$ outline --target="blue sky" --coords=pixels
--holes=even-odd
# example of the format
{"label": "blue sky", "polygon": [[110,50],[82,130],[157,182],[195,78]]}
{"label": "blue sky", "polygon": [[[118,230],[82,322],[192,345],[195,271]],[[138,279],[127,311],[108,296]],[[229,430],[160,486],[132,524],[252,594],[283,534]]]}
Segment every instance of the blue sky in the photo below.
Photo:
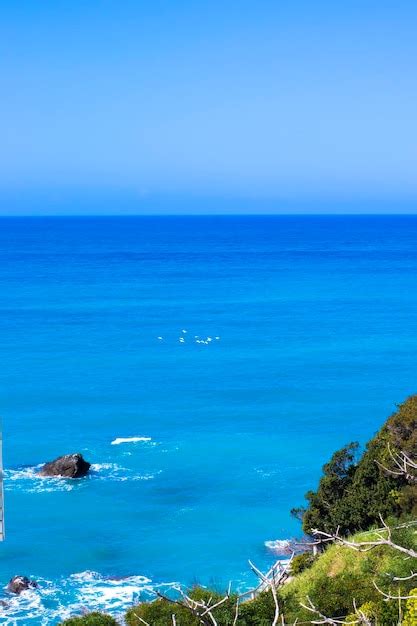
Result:
{"label": "blue sky", "polygon": [[334,212],[417,211],[417,36],[417,2],[351,1],[346,2],[238,0],[217,1],[43,0],[1,0],[0,11],[1,98],[0,103],[0,213],[263,212]]}

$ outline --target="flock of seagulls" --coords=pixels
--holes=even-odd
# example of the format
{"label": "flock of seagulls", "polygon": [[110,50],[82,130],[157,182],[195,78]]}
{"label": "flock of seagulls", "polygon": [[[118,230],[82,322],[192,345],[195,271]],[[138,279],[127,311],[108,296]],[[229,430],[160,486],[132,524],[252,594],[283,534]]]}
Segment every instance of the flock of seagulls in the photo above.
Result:
{"label": "flock of seagulls", "polygon": [[[194,335],[194,343],[208,345],[212,342],[221,340],[219,335],[214,337],[208,336],[204,338],[198,335]],[[186,343],[186,339],[185,335],[189,332],[185,329],[182,329],[179,337],[178,338],[178,342],[182,344]],[[161,342],[165,341],[164,336],[157,336],[157,340]]]}

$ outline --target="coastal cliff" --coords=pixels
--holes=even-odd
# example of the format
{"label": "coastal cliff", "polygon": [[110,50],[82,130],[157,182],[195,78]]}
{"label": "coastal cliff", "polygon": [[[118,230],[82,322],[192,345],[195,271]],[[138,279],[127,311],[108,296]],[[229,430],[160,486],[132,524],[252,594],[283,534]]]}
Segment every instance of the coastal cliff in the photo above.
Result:
{"label": "coastal cliff", "polygon": [[[275,626],[278,622],[284,624],[361,624],[369,626],[417,626],[417,420],[417,395],[409,397],[386,422],[360,455],[358,443],[351,443],[335,453],[325,466],[317,490],[306,493],[307,507],[292,510],[302,521],[303,529],[307,534],[306,551],[293,558],[286,576],[269,577],[258,572],[263,585],[261,592],[243,596],[231,592],[221,593],[197,586],[189,591],[160,596],[155,601],[142,603],[129,609],[123,620],[128,626],[147,624],[151,626],[179,625],[184,626],[214,625],[221,626]],[[119,623],[112,617],[97,612],[65,621],[61,626],[114,626]],[[319,546],[319,554],[313,554],[312,545]]]}

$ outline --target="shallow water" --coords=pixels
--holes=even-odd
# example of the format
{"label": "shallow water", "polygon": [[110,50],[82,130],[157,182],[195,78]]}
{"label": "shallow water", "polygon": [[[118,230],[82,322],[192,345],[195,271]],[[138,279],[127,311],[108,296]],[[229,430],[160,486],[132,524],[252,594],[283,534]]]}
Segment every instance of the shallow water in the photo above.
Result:
{"label": "shallow water", "polygon": [[[414,392],[417,345],[417,217],[168,217],[164,218],[28,218],[0,220],[0,323],[2,356],[1,379],[6,495],[7,540],[0,546],[0,585],[18,572],[39,580],[40,589],[10,601],[0,618],[6,624],[56,624],[60,617],[88,606],[119,612],[160,584],[201,582],[223,586],[230,580],[240,589],[252,583],[247,558],[265,568],[274,559],[264,542],[296,535],[300,528],[288,511],[303,502],[304,491],[315,486],[321,467],[334,449],[355,438],[364,443],[405,395]],[[62,453],[81,451],[93,465],[90,477],[75,481],[37,478],[36,467]]]}

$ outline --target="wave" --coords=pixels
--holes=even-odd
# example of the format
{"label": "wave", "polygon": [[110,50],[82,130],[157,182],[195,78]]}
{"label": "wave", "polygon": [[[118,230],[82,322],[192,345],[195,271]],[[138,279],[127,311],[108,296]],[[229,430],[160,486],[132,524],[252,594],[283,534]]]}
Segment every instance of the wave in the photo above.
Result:
{"label": "wave", "polygon": [[177,587],[178,583],[169,583],[153,584],[151,579],[138,575],[119,578],[106,577],[97,572],[83,571],[52,582],[45,579],[37,578],[39,587],[35,590],[24,591],[20,596],[12,596],[6,592],[2,595],[2,601],[6,604],[0,607],[0,623],[6,626],[26,625],[35,626],[43,626],[55,624],[72,616],[81,614],[87,609],[108,612],[120,618],[128,608],[141,600],[153,598],[156,590],[160,590]]}
{"label": "wave", "polygon": [[123,443],[131,443],[144,442],[148,442],[152,440],[151,437],[140,437],[134,436],[136,437],[119,437],[115,439],[111,442],[111,445],[119,445]]}
{"label": "wave", "polygon": [[135,473],[130,469],[124,467],[113,463],[102,463],[100,464],[91,464],[90,474],[87,477],[87,479],[93,479],[122,482],[129,481],[152,480],[157,475],[161,473],[161,469],[152,473]]}
{"label": "wave", "polygon": [[287,539],[282,540],[273,540],[265,541],[264,544],[267,549],[271,551],[278,556],[287,554],[291,552],[291,540]]}
{"label": "wave", "polygon": [[75,489],[84,488],[89,481],[123,482],[130,481],[147,481],[152,480],[161,473],[161,470],[141,473],[114,463],[98,463],[91,465],[90,472],[85,478],[77,479],[73,479],[62,477],[52,477],[42,476],[38,473],[43,464],[12,469],[6,469],[4,472],[4,486],[6,491],[19,490],[29,493],[47,493],[63,491],[71,491]]}
{"label": "wave", "polygon": [[53,477],[41,476],[38,472],[43,467],[43,463],[33,466],[25,466],[15,469],[4,469],[4,486],[6,491],[17,489],[21,489],[27,492],[32,493],[63,491],[70,491],[78,485],[79,481],[60,477]]}

